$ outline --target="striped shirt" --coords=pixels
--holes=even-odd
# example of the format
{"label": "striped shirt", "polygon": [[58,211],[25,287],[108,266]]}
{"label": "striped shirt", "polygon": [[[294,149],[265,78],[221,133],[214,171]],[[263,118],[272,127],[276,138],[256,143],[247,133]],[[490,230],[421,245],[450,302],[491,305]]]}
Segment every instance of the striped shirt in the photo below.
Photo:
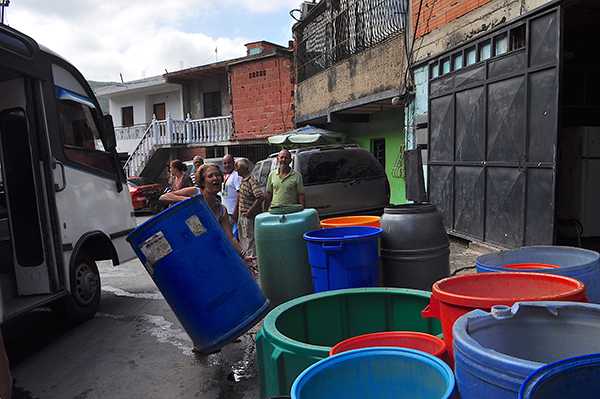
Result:
{"label": "striped shirt", "polygon": [[256,178],[252,174],[248,174],[247,176],[242,179],[238,193],[238,215],[240,216],[244,215],[249,218],[252,218],[262,211],[260,207],[258,207],[253,211],[253,215],[245,215],[249,209],[257,199],[264,196],[264,195]]}

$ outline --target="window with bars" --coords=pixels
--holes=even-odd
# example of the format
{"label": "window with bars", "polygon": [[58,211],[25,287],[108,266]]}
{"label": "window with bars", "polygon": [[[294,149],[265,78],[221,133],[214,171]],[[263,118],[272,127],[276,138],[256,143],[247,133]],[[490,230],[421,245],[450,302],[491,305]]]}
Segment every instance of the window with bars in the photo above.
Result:
{"label": "window with bars", "polygon": [[404,31],[404,17],[407,9],[406,0],[333,0],[319,2],[311,12],[294,27],[294,32],[297,39],[296,53],[298,62],[298,83],[358,53],[374,47]]}
{"label": "window with bars", "polygon": [[371,142],[371,152],[382,166],[385,170],[385,140],[384,138],[381,138],[377,139],[372,139]]}
{"label": "window with bars", "polygon": [[429,67],[429,73],[430,79],[433,79],[456,70],[469,66],[506,53],[512,51],[521,50],[525,45],[525,24],[511,29],[500,32],[491,39],[485,39],[464,47],[449,55],[445,55],[431,63]]}

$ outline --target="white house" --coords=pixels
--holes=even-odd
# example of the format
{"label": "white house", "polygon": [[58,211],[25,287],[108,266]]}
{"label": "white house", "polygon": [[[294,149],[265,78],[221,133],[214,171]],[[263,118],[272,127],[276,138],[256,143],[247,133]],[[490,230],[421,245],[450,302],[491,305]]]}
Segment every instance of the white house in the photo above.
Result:
{"label": "white house", "polygon": [[184,120],[182,87],[178,84],[168,83],[162,75],[148,78],[105,86],[96,90],[96,96],[109,99],[109,112],[113,117],[117,142],[117,151],[131,155],[155,117],[158,121],[166,119],[169,114],[174,120]]}

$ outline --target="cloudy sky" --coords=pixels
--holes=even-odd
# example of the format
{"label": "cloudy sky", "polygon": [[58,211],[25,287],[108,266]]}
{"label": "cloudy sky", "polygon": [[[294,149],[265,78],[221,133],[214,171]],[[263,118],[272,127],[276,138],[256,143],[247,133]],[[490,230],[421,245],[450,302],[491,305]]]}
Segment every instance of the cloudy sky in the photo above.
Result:
{"label": "cloudy sky", "polygon": [[92,0],[12,0],[5,10],[4,23],[28,35],[73,63],[88,80],[103,81],[120,81],[120,73],[126,81],[163,74],[165,69],[169,72],[243,56],[246,54],[245,43],[263,40],[285,46],[292,37],[291,28],[295,21],[290,15],[290,10],[298,9],[303,0]]}

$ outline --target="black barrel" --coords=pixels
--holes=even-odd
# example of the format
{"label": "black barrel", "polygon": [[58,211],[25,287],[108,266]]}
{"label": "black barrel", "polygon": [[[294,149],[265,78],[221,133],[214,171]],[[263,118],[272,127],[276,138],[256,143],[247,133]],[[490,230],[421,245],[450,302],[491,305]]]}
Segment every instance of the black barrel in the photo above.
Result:
{"label": "black barrel", "polygon": [[405,204],[386,207],[380,221],[383,232],[381,236],[381,287],[411,288],[431,291],[433,283],[450,275],[449,253],[449,240],[442,222],[442,218],[435,205],[428,203]]}

